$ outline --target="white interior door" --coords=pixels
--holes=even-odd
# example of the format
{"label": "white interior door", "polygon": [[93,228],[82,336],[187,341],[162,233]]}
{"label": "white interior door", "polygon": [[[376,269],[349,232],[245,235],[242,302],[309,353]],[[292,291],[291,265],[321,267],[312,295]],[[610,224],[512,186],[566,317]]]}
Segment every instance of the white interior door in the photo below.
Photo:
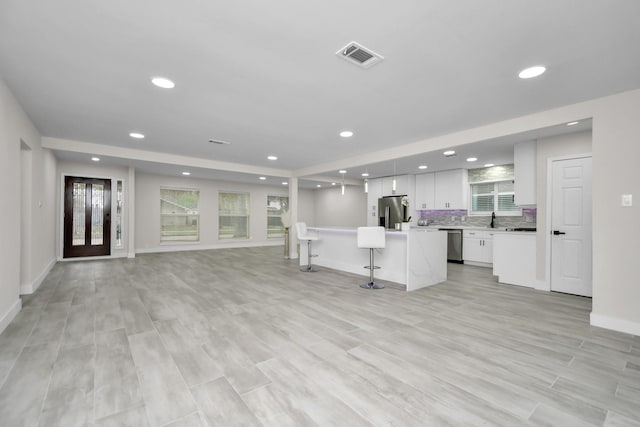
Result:
{"label": "white interior door", "polygon": [[591,169],[592,161],[590,157],[554,161],[552,167],[551,232],[551,290],[561,292],[592,297],[592,242],[591,197]]}

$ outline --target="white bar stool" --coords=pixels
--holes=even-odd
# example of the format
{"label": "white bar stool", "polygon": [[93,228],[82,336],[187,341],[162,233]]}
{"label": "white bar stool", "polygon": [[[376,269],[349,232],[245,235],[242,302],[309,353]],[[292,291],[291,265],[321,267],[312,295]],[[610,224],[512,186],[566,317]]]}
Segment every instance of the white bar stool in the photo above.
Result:
{"label": "white bar stool", "polygon": [[359,286],[367,289],[383,289],[385,285],[374,282],[374,269],[379,269],[380,267],[374,265],[374,249],[384,249],[386,245],[386,236],[384,227],[357,227],[357,244],[358,248],[365,248],[370,250],[370,265],[363,267],[370,269],[370,274],[369,283],[365,284]]}
{"label": "white bar stool", "polygon": [[317,235],[309,233],[305,222],[296,222],[296,227],[297,237],[299,242],[306,241],[308,248],[307,247],[308,262],[306,267],[300,269],[301,271],[306,272],[317,272],[318,270],[313,267],[311,263],[311,258],[318,255],[311,255],[312,247],[312,241],[316,241],[319,240]]}

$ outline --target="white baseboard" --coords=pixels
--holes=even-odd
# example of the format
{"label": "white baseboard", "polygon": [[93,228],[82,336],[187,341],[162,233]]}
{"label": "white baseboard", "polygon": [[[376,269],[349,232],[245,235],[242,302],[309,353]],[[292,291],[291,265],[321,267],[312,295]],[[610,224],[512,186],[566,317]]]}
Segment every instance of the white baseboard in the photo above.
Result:
{"label": "white baseboard", "polygon": [[135,253],[156,253],[167,252],[190,251],[217,249],[239,248],[273,246],[284,246],[282,241],[269,242],[261,241],[262,242],[240,241],[235,241],[216,244],[200,245],[202,244],[181,244],[163,245],[158,247],[148,248],[137,248]]}
{"label": "white baseboard", "polygon": [[590,315],[590,325],[635,335],[640,337],[640,323],[635,322],[613,317],[597,314],[592,312]]}
{"label": "white baseboard", "polygon": [[45,268],[41,272],[35,280],[31,283],[21,284],[20,290],[20,294],[23,295],[27,294],[31,294],[37,290],[40,286],[45,278],[51,270],[56,263],[56,258],[53,258]]}
{"label": "white baseboard", "polygon": [[537,290],[550,292],[550,287],[549,283],[545,280],[536,280],[534,288]]}
{"label": "white baseboard", "polygon": [[18,298],[11,307],[2,317],[0,320],[0,335],[21,310],[21,300],[22,299]]}

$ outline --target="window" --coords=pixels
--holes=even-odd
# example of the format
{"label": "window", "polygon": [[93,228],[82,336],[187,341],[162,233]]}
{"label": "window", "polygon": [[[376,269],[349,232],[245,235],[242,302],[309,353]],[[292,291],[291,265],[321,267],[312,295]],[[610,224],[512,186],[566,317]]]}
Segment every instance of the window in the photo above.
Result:
{"label": "window", "polygon": [[504,181],[475,183],[471,184],[471,215],[490,215],[493,211],[499,216],[518,216],[522,214],[521,209],[514,204],[514,183],[511,179]]}
{"label": "window", "polygon": [[288,196],[275,196],[267,195],[267,238],[284,237],[284,231],[283,216],[288,215]]}
{"label": "window", "polygon": [[198,210],[199,190],[193,190],[160,188],[161,236],[161,242],[168,241],[199,241],[199,217]]}
{"label": "window", "polygon": [[116,224],[116,231],[115,248],[123,248],[123,189],[123,180],[117,180],[116,187],[116,216],[115,220]]}
{"label": "window", "polygon": [[249,193],[227,193],[219,192],[219,214],[219,231],[218,235],[219,239],[249,239]]}

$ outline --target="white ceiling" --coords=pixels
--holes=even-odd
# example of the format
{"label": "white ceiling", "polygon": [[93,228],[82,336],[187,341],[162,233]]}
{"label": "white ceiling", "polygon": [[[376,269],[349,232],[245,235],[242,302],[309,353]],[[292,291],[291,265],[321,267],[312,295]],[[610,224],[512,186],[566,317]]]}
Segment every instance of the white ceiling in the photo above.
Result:
{"label": "white ceiling", "polygon": [[[79,0],[39,1],[0,0],[0,73],[43,136],[294,171],[466,129],[640,87],[640,34],[640,0],[565,0],[534,2],[527,0],[389,1],[300,1],[184,2],[165,0],[91,2]],[[428,161],[429,171],[457,167],[454,162],[473,152],[479,163],[509,163],[514,139],[535,139],[535,132],[505,140],[479,142],[471,147],[459,147],[456,159],[443,159],[439,152],[362,167],[377,177],[397,173],[417,173],[416,165]],[[334,53],[353,39],[383,56],[385,61],[366,70],[343,61]],[[523,81],[516,76],[522,68],[540,64],[548,66],[546,75]],[[174,90],[163,90],[150,85],[150,76],[166,76],[177,82]],[[127,135],[134,130],[147,134],[143,141],[134,141]],[[353,130],[356,135],[347,141],[338,136],[339,130]],[[209,138],[231,141],[230,147],[208,143]],[[567,132],[565,125],[554,128],[553,133]],[[273,153],[280,158],[274,163],[265,158]],[[326,168],[327,175],[339,176],[334,169]],[[573,129],[590,129],[588,122]],[[227,179],[242,179],[229,173]],[[169,165],[165,173],[176,173]]]}

